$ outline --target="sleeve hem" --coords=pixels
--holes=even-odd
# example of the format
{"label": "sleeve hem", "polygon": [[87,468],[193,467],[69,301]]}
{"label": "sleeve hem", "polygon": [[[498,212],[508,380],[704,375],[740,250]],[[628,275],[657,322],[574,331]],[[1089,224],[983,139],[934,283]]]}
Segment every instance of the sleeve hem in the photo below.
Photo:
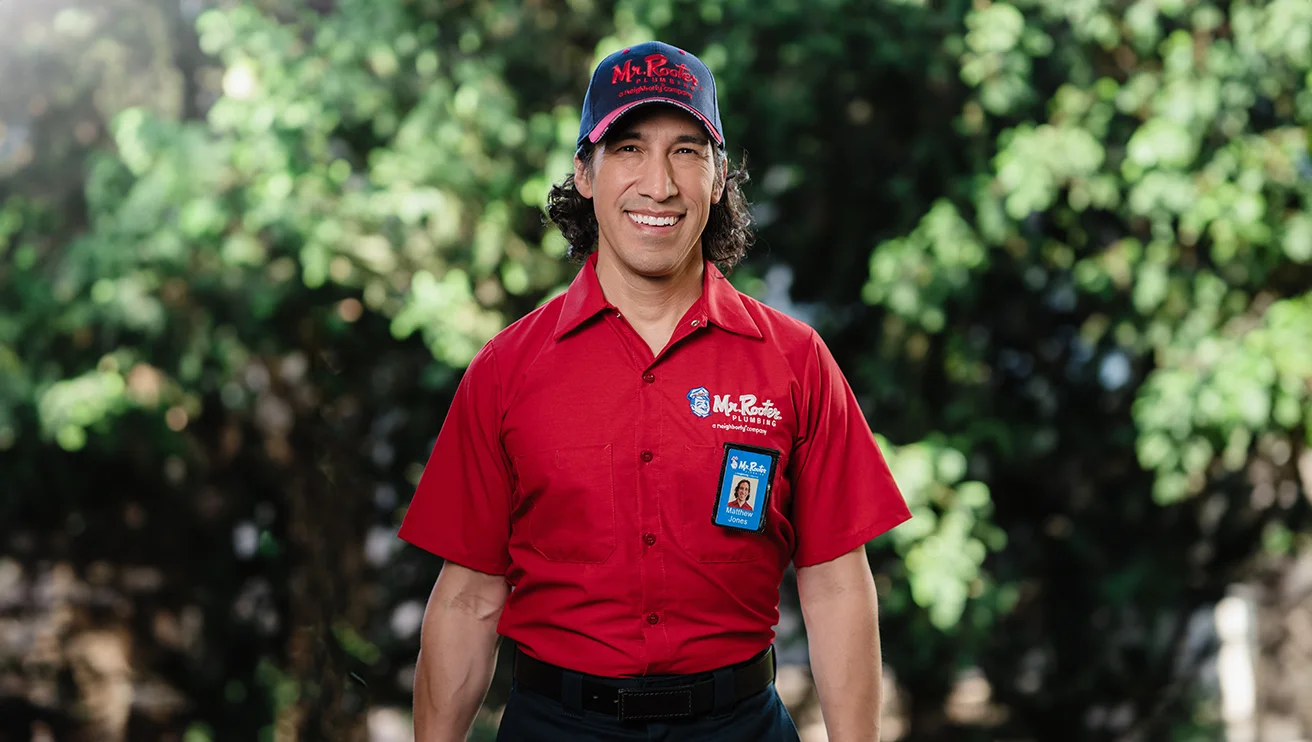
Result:
{"label": "sleeve hem", "polygon": [[418,548],[435,555],[444,560],[481,573],[499,576],[505,576],[509,566],[508,562],[456,551],[419,537],[407,529],[402,528],[398,534],[400,539]]}
{"label": "sleeve hem", "polygon": [[850,534],[844,538],[827,541],[822,548],[796,552],[793,561],[795,568],[807,567],[831,561],[871,541],[907,521],[912,517],[907,508],[900,508],[873,522],[865,528]]}

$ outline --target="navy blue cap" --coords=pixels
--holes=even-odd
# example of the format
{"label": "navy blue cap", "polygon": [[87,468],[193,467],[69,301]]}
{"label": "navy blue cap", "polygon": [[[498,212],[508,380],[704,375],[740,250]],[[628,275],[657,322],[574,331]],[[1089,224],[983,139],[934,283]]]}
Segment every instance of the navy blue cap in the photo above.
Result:
{"label": "navy blue cap", "polygon": [[600,141],[612,124],[628,111],[640,105],[658,103],[676,106],[692,114],[704,124],[717,146],[724,147],[724,138],[713,76],[708,68],[694,55],[665,43],[652,41],[625,48],[606,57],[593,73],[584,102],[578,144]]}

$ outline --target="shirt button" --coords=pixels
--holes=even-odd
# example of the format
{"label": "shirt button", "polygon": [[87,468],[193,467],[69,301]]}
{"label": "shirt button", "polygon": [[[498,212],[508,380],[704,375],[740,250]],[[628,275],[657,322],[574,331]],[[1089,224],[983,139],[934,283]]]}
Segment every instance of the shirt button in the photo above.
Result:
{"label": "shirt button", "polygon": [[643,381],[647,383],[652,383],[656,380],[654,374],[650,372],[645,372],[642,377]]}
{"label": "shirt button", "polygon": [[652,461],[654,457],[651,451],[643,451],[641,454],[641,458],[643,462],[648,462]]}
{"label": "shirt button", "polygon": [[692,320],[691,322],[691,326],[695,328],[699,326],[700,324],[700,320]]}
{"label": "shirt button", "polygon": [[655,544],[657,539],[654,534],[649,533],[644,536],[644,541],[646,545],[650,546]]}
{"label": "shirt button", "polygon": [[652,625],[654,625],[658,623],[660,619],[656,613],[652,613],[647,616],[647,622]]}

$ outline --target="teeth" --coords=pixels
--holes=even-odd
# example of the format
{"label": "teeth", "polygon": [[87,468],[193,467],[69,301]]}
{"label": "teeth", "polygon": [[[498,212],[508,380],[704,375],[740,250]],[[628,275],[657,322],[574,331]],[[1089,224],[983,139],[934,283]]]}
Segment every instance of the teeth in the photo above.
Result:
{"label": "teeth", "polygon": [[658,217],[629,213],[629,216],[635,223],[652,226],[672,226],[678,221],[678,216]]}

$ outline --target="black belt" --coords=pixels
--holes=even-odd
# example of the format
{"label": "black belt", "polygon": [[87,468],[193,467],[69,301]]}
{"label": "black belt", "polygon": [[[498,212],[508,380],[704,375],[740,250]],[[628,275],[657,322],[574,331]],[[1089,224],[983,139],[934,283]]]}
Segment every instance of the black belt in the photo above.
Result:
{"label": "black belt", "polygon": [[[695,717],[717,710],[716,673],[726,680],[732,678],[731,689],[722,687],[721,693],[729,695],[728,699],[720,699],[725,707],[765,690],[775,678],[775,657],[771,646],[749,661],[720,670],[686,676],[683,682],[677,677],[661,680],[659,687],[641,688],[618,687],[599,677],[582,674],[581,709],[617,717],[621,721],[647,721]],[[565,669],[535,659],[517,650],[515,662],[515,682],[519,687],[569,704],[564,689]]]}

